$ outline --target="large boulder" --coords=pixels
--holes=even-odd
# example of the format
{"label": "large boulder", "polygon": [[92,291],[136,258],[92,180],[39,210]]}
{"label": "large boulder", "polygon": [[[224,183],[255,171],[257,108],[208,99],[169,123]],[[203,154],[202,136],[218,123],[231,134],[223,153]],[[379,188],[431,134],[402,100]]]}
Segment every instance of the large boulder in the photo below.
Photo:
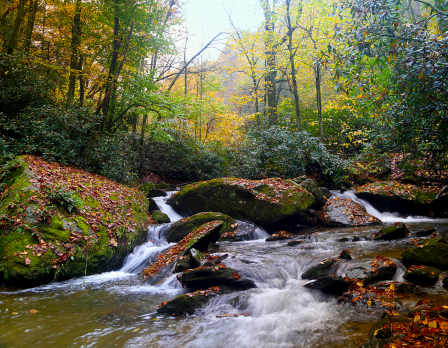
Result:
{"label": "large boulder", "polygon": [[171,197],[167,202],[173,209],[182,214],[193,214],[211,211],[220,212],[236,219],[251,221],[262,225],[292,219],[297,215],[309,208],[315,201],[314,196],[302,187],[289,180],[276,179],[248,180],[233,178],[221,178],[188,185]]}
{"label": "large boulder", "polygon": [[323,216],[327,225],[332,226],[358,226],[377,225],[381,225],[382,221],[372,215],[367,213],[365,207],[364,207],[350,199],[331,197],[326,203],[323,209]]}
{"label": "large boulder", "polygon": [[382,182],[377,182],[364,185],[358,188],[356,194],[357,197],[366,200],[381,212],[397,212],[406,215],[431,215],[440,216],[448,209],[448,196],[435,200],[437,193],[436,189],[424,188],[409,184],[404,184],[392,181],[384,181]]}
{"label": "large boulder", "polygon": [[21,156],[10,162],[0,169],[1,192],[0,209],[0,280],[22,282],[31,285],[52,281],[56,276],[63,278],[75,277],[108,271],[119,268],[127,254],[137,245],[145,240],[149,221],[147,210],[148,202],[140,191],[119,184],[102,177],[78,169],[44,161],[41,157]]}
{"label": "large boulder", "polygon": [[433,267],[427,266],[416,265],[408,268],[405,273],[403,277],[406,280],[412,283],[423,286],[431,286],[437,283],[439,277],[442,271]]}
{"label": "large boulder", "polygon": [[218,220],[222,221],[223,225],[221,231],[221,240],[233,240],[237,241],[245,239],[250,239],[250,237],[254,232],[257,227],[253,224],[236,220],[229,216],[221,213],[209,212],[202,212],[186,218],[179,220],[174,223],[165,231],[164,235],[167,241],[177,243],[190,233],[201,225],[207,222]]}
{"label": "large boulder", "polygon": [[432,239],[424,240],[421,245],[413,248],[407,249],[402,255],[402,262],[407,265],[422,265],[431,266],[443,270],[448,270],[448,244],[446,238],[438,238]]}

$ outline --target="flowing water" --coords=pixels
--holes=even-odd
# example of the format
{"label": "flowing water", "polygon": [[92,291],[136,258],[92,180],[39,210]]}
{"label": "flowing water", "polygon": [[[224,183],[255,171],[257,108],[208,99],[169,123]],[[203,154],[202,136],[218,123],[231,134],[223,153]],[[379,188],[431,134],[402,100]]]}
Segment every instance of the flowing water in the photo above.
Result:
{"label": "flowing water", "polygon": [[[408,246],[401,241],[370,241],[364,240],[380,227],[334,228],[318,230],[304,230],[302,237],[306,243],[293,247],[286,246],[286,241],[265,242],[266,232],[258,228],[251,241],[219,243],[219,253],[229,253],[225,264],[238,270],[240,274],[256,282],[258,288],[245,291],[234,292],[214,297],[205,308],[191,316],[175,318],[159,315],[156,311],[160,303],[188,291],[180,286],[174,275],[154,287],[143,281],[139,274],[159,253],[170,246],[162,236],[169,224],[149,227],[147,243],[135,248],[118,271],[64,281],[29,289],[22,289],[9,286],[0,286],[0,348],[21,347],[211,347],[312,347],[356,348],[368,340],[368,333],[379,319],[381,312],[339,304],[336,299],[305,288],[301,275],[306,268],[326,258],[338,256],[341,250],[349,248],[354,259],[351,265],[370,260],[379,254],[389,257],[396,261],[399,269],[394,279],[401,280],[405,269],[398,260],[401,254]],[[413,232],[428,226],[448,225],[448,221],[414,217],[399,217],[392,214],[381,214],[357,199],[372,214],[386,222],[405,221]],[[447,304],[448,292],[439,286],[422,290],[418,298],[410,296],[400,302],[402,310],[412,307],[421,298],[430,299],[435,303]],[[165,204],[166,198],[156,198],[159,206],[174,221],[182,218]],[[348,267],[340,267],[337,272],[344,275]],[[340,197],[353,198],[349,192]]]}

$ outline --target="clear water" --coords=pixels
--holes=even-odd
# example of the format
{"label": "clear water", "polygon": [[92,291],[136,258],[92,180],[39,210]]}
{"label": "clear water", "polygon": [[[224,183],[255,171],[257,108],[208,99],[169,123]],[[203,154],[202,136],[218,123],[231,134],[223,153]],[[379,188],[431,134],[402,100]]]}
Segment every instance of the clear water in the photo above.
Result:
{"label": "clear water", "polygon": [[[286,246],[287,241],[265,242],[266,232],[259,228],[252,241],[219,243],[219,252],[230,254],[224,263],[236,269],[240,274],[255,281],[258,288],[221,295],[213,298],[205,308],[191,316],[177,318],[158,315],[156,311],[160,303],[187,291],[181,287],[174,276],[155,286],[145,283],[139,275],[141,270],[163,250],[170,246],[162,237],[167,224],[149,228],[147,242],[136,248],[126,259],[121,270],[51,284],[29,289],[21,289],[8,286],[0,287],[0,348],[13,347],[226,347],[238,348],[255,347],[333,347],[356,348],[367,341],[369,332],[382,314],[339,304],[336,299],[304,288],[301,274],[307,267],[326,258],[338,256],[341,250],[349,248],[354,258],[353,265],[372,259],[378,254],[394,258],[400,267],[395,279],[400,280],[404,270],[398,259],[407,246],[403,241],[367,241],[339,243],[338,239],[345,237],[369,236],[380,227],[332,228],[316,231],[305,231],[302,237],[306,243],[293,247]],[[439,285],[431,289],[423,290],[419,297],[446,304],[448,299],[447,291]],[[448,222],[415,218],[406,221],[413,231],[442,223],[448,226]],[[167,198],[156,200],[160,207],[173,220],[181,218],[164,203]],[[411,297],[401,302],[402,310],[415,304],[419,299]],[[344,274],[344,266],[337,271]],[[239,315],[235,317],[224,316],[229,314]]]}

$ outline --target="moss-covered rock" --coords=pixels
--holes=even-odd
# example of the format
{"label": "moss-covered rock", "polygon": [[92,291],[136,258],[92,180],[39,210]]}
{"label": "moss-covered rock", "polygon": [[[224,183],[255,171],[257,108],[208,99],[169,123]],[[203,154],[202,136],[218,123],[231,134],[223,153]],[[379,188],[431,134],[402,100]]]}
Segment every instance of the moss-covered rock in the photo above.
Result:
{"label": "moss-covered rock", "polygon": [[221,231],[221,240],[234,240],[239,236],[241,240],[243,237],[239,230],[244,230],[245,234],[250,234],[254,232],[256,228],[256,225],[236,221],[231,217],[222,213],[208,212],[202,212],[175,222],[169,228],[164,234],[165,237],[168,242],[173,242],[177,243],[190,233],[206,222],[219,220],[223,222],[223,225]]}
{"label": "moss-covered rock", "polygon": [[367,213],[366,208],[350,199],[334,197],[328,199],[323,209],[323,215],[325,223],[330,226],[345,226],[343,227],[354,226],[381,225],[382,223],[379,219]]}
{"label": "moss-covered rock", "polygon": [[372,238],[375,240],[392,240],[405,238],[409,236],[409,231],[407,227],[404,223],[398,222],[394,224],[383,228],[379,231],[374,234],[373,234]]}
{"label": "moss-covered rock", "polygon": [[305,210],[315,202],[313,195],[300,186],[289,180],[275,179],[268,179],[255,181],[233,178],[221,178],[188,185],[171,197],[167,202],[178,212],[182,214],[193,214],[212,211],[226,214],[236,219],[252,221],[261,224],[268,224],[292,218]]}
{"label": "moss-covered rock", "polygon": [[412,266],[407,269],[403,277],[403,278],[412,283],[422,286],[430,286],[435,285],[442,271],[433,267],[417,265],[416,266]]}
{"label": "moss-covered rock", "polygon": [[408,249],[402,254],[402,262],[408,265],[422,265],[431,266],[440,269],[444,270],[448,270],[448,245],[444,238],[437,238],[435,239],[430,239],[423,241],[421,246]]}
{"label": "moss-covered rock", "polygon": [[31,285],[51,281],[57,277],[62,278],[82,276],[115,269],[121,266],[124,258],[135,246],[144,241],[149,218],[146,212],[148,202],[139,191],[72,167],[68,167],[53,163],[49,163],[38,157],[32,156],[21,156],[10,162],[0,169],[0,178],[3,189],[0,202],[0,278],[9,281],[21,282]]}
{"label": "moss-covered rock", "polygon": [[318,264],[307,269],[302,275],[302,279],[316,279],[330,275],[334,265],[340,259],[328,259],[324,260]]}
{"label": "moss-covered rock", "polygon": [[170,218],[164,213],[160,211],[156,210],[154,211],[153,211],[151,215],[154,222],[159,224],[162,223],[167,223],[171,222]]}
{"label": "moss-covered rock", "polygon": [[300,185],[314,196],[315,200],[314,206],[321,207],[325,204],[325,199],[323,194],[314,181],[315,180],[309,179],[307,179],[300,183]]}
{"label": "moss-covered rock", "polygon": [[356,196],[366,200],[381,212],[388,212],[392,211],[408,215],[426,215],[433,214],[437,216],[447,209],[446,202],[441,200],[435,201],[437,191],[433,189],[419,187],[414,185],[400,183],[392,181],[384,181],[367,184],[357,189]]}

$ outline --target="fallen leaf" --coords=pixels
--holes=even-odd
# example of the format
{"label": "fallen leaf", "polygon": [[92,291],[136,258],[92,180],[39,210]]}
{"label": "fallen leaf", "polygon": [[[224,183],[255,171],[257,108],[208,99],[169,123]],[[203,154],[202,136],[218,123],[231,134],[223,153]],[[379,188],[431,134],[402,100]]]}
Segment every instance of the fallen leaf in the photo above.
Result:
{"label": "fallen leaf", "polygon": [[33,309],[32,309],[30,310],[29,311],[30,314],[34,314],[40,311]]}

